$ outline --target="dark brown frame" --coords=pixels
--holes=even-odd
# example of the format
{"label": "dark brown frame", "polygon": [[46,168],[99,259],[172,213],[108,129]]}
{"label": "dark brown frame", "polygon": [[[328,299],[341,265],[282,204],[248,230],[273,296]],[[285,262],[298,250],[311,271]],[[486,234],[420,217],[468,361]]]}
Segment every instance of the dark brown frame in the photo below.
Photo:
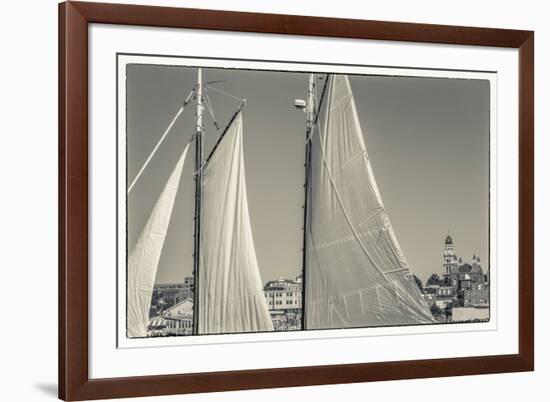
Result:
{"label": "dark brown frame", "polygon": [[[222,391],[434,377],[527,371],[534,369],[534,32],[527,31],[326,18],[145,6],[73,2],[59,4],[59,398],[66,400],[78,400]],[[102,379],[89,380],[88,373],[88,23],[98,23],[302,35],[502,47],[515,48],[519,50],[519,243],[519,354],[511,355],[303,367]]]}

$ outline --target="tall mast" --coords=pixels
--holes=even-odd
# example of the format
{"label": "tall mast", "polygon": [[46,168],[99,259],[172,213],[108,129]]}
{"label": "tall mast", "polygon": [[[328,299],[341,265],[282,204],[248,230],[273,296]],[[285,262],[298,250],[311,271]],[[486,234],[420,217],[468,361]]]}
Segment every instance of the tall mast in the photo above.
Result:
{"label": "tall mast", "polygon": [[315,74],[309,74],[308,95],[306,109],[306,140],[305,161],[304,165],[305,171],[305,178],[304,191],[305,189],[304,204],[303,233],[303,248],[302,253],[303,257],[302,266],[302,307],[301,328],[302,330],[306,329],[307,324],[306,319],[306,283],[307,233],[308,215],[309,189],[311,169],[310,170],[311,156],[311,136],[315,121],[316,111],[315,82]]}
{"label": "tall mast", "polygon": [[203,143],[203,110],[204,112],[203,98],[202,69],[198,68],[197,78],[196,101],[196,116],[195,139],[195,173],[194,177],[195,183],[195,204],[194,227],[194,251],[193,255],[194,261],[193,273],[194,281],[193,304],[193,334],[198,334],[199,312],[199,272],[200,258],[201,236],[201,215],[202,193],[203,176],[202,171],[202,166],[204,154]]}

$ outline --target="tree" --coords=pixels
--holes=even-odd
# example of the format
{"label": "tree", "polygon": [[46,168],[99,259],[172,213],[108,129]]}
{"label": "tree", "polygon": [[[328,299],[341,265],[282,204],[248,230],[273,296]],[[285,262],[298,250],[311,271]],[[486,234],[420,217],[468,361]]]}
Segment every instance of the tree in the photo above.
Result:
{"label": "tree", "polygon": [[432,314],[432,315],[436,320],[440,318],[442,313],[443,313],[443,309],[442,311],[435,303],[430,306],[430,311]]}
{"label": "tree", "polygon": [[433,316],[436,317],[441,315],[442,314],[442,310],[434,303],[430,308],[430,310]]}
{"label": "tree", "polygon": [[433,285],[441,285],[441,281],[440,277],[436,274],[435,273],[431,275],[426,283],[426,286]]}
{"label": "tree", "polygon": [[413,274],[413,277],[420,291],[423,292],[423,287],[422,282],[417,276]]}

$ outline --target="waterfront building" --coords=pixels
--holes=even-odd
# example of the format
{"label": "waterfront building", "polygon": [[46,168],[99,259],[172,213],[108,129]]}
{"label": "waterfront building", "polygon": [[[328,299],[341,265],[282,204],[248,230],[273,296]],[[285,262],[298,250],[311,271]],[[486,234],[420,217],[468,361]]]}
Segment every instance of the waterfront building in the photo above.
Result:
{"label": "waterfront building", "polygon": [[167,332],[171,335],[189,335],[192,333],[193,323],[193,300],[190,298],[186,298],[168,309],[163,313],[162,317],[168,321]]}
{"label": "waterfront building", "polygon": [[188,277],[185,277],[183,283],[173,283],[155,284],[153,290],[150,311],[150,317],[161,315],[163,311],[179,303],[187,298],[193,299],[194,284],[194,280],[192,276]]}
{"label": "waterfront building", "polygon": [[149,320],[148,331],[148,336],[192,335],[193,319],[193,302],[191,298],[185,298],[185,299],[163,311],[161,315],[153,317]]}
{"label": "waterfront building", "polygon": [[300,281],[280,278],[277,280],[267,282],[264,288],[264,292],[269,310],[301,310],[302,306],[302,285]]}
{"label": "waterfront building", "polygon": [[297,330],[301,328],[302,302],[302,277],[300,276],[293,280],[281,278],[266,283],[264,287],[264,293],[275,331]]}

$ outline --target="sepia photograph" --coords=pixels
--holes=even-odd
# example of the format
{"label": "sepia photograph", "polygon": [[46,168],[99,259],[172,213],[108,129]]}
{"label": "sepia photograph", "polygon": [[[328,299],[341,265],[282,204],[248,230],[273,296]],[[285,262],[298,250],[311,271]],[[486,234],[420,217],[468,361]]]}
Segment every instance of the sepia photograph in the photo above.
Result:
{"label": "sepia photograph", "polygon": [[[404,386],[413,379],[418,392],[402,391],[404,397],[446,394],[450,382],[487,373],[496,386],[476,387],[480,398],[494,399],[501,372],[523,377],[535,369],[536,300],[535,263],[535,154],[535,57],[534,26],[495,19],[480,25],[471,17],[450,21],[446,15],[399,16],[399,7],[376,13],[340,5],[321,10],[317,1],[308,9],[293,3],[291,7],[203,8],[66,1],[59,4],[57,54],[56,79],[39,81],[57,87],[58,111],[54,174],[58,184],[23,179],[8,168],[18,183],[34,183],[57,192],[57,247],[50,247],[51,234],[36,237],[58,263],[57,274],[34,282],[57,293],[56,317],[46,319],[58,344],[56,361],[59,399],[67,400],[145,397],[251,390],[280,401],[280,391],[296,393],[322,386],[321,399],[353,399],[353,395],[389,394],[366,382]],[[47,154],[44,147],[22,147],[25,152]],[[27,236],[12,236],[28,249]],[[56,215],[39,213],[40,218],[55,221]],[[16,63],[30,66],[36,79],[36,63]],[[41,52],[26,52],[39,61]]]}
{"label": "sepia photograph", "polygon": [[491,293],[490,238],[491,84],[482,74],[438,75],[425,70],[422,74],[335,72],[312,71],[307,64],[296,70],[222,67],[210,67],[188,58],[187,65],[143,61],[124,64],[124,109],[119,111],[119,166],[127,180],[119,182],[125,196],[119,198],[119,226],[124,228],[125,239],[119,239],[127,265],[118,267],[125,276],[125,295],[119,295],[124,305],[126,338],[137,338],[392,327],[486,323],[491,320]]}

